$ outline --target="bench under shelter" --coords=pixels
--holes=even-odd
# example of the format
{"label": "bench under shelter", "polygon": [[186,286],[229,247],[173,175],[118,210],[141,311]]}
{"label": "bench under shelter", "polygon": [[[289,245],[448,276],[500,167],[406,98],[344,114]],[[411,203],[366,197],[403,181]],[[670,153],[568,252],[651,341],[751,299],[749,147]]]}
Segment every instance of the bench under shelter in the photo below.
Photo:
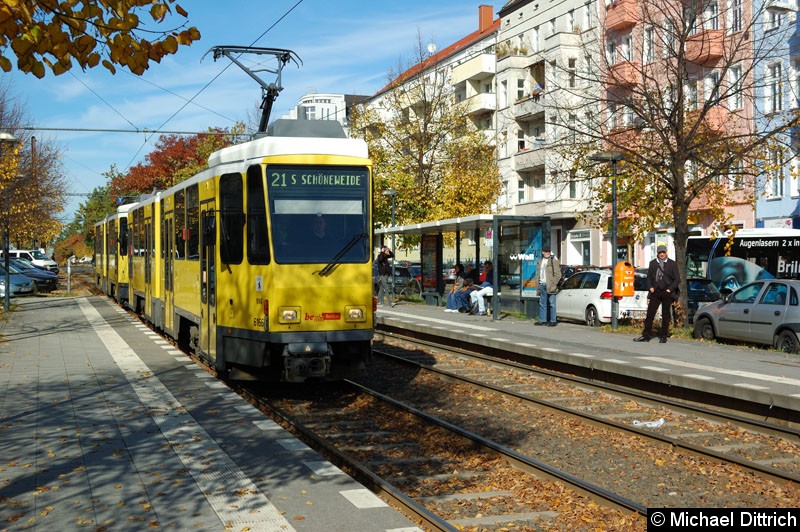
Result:
{"label": "bench under shelter", "polygon": [[[538,291],[535,286],[536,264],[540,257],[543,246],[551,246],[551,223],[549,217],[536,216],[480,214],[471,216],[399,226],[379,228],[374,231],[375,241],[381,245],[391,245],[393,235],[397,237],[416,236],[420,238],[420,253],[422,276],[422,297],[429,305],[442,305],[446,287],[442,274],[443,268],[444,235],[451,233],[455,236],[455,263],[462,262],[462,238],[469,233],[474,243],[474,262],[477,268],[487,259],[491,260],[494,266],[492,283],[495,288],[491,302],[487,300],[493,320],[498,319],[501,311],[522,314],[533,318],[538,312]],[[481,241],[488,250],[487,256],[481,256]]]}

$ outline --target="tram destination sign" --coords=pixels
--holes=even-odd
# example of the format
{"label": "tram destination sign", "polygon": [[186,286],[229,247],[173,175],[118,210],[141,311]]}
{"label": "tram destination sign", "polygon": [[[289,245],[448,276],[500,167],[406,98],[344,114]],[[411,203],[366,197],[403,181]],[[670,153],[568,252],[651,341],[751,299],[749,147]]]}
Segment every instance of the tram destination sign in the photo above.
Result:
{"label": "tram destination sign", "polygon": [[368,178],[368,172],[366,168],[345,167],[334,168],[297,166],[270,166],[267,170],[268,183],[271,188],[294,189],[304,188],[329,189],[338,189],[361,188],[366,186]]}

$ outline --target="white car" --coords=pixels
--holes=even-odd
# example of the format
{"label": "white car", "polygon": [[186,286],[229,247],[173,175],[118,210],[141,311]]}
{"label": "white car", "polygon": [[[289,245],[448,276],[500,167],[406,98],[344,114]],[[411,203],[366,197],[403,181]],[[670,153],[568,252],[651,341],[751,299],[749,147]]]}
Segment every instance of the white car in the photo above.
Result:
{"label": "white car", "polygon": [[[556,298],[556,313],[558,319],[580,321],[590,326],[598,326],[602,323],[610,323],[611,317],[612,278],[610,269],[582,270],[569,277],[562,283]],[[634,282],[634,295],[619,298],[619,310],[618,319],[624,319],[628,318],[645,319],[648,302],[647,277],[637,273]]]}

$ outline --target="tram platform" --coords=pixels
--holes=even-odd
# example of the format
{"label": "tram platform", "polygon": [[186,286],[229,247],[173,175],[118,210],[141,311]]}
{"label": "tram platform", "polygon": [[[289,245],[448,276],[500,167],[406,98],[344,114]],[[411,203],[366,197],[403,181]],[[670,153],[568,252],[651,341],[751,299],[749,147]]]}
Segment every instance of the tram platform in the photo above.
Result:
{"label": "tram platform", "polygon": [[0,326],[0,530],[71,530],[132,530],[157,529],[218,531],[419,531],[412,522],[265,416],[153,332],[103,297],[63,298],[15,299],[16,308]]}
{"label": "tram platform", "polygon": [[559,322],[556,327],[534,326],[534,321],[505,315],[494,321],[491,316],[478,316],[456,313],[445,313],[443,307],[403,302],[394,307],[380,307],[376,316],[376,326],[382,325],[421,332],[432,336],[466,341],[490,349],[497,349],[531,356],[555,365],[560,363],[579,366],[588,374],[611,374],[650,382],[654,388],[678,387],[695,392],[744,401],[763,406],[758,411],[767,414],[781,409],[797,422],[800,416],[790,414],[800,411],[800,356],[746,346],[670,338],[667,343],[651,342],[633,343],[633,335],[607,331],[575,323]]}

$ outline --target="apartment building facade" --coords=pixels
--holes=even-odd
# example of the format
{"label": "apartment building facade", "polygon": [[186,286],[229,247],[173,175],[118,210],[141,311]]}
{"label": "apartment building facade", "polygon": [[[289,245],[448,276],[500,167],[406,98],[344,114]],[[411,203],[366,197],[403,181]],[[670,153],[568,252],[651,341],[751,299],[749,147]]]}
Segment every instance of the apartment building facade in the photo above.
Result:
{"label": "apartment building facade", "polygon": [[[755,127],[760,131],[766,131],[800,111],[800,42],[796,34],[798,0],[757,0],[753,6],[757,20],[754,26],[754,43],[770,58],[757,66],[755,78],[764,81],[755,87],[754,99],[756,111]],[[798,143],[797,132],[789,131],[778,136],[781,144],[786,147],[783,153],[774,150],[771,154],[772,164],[763,173],[757,184],[758,195],[756,201],[756,226],[768,228],[800,228],[800,165],[798,161]],[[742,0],[732,0],[738,5]]]}
{"label": "apartment building facade", "polygon": [[586,113],[585,109],[564,113],[564,109],[575,108],[580,99],[575,96],[581,91],[598,91],[600,86],[592,86],[578,73],[586,68],[586,51],[596,48],[597,7],[595,1],[567,0],[560,2],[543,2],[531,0],[511,0],[498,12],[501,20],[496,51],[497,63],[497,94],[498,163],[505,192],[499,203],[506,212],[523,215],[546,216],[551,218],[551,241],[562,264],[602,264],[603,231],[590,226],[580,216],[587,208],[591,190],[587,183],[571,173],[567,162],[562,159],[558,146],[575,134],[577,113]]}
{"label": "apartment building facade", "polygon": [[[629,135],[634,143],[643,119],[614,98],[639,84],[659,85],[660,98],[672,98],[692,115],[702,113],[704,122],[711,130],[766,131],[779,113],[796,110],[800,88],[800,40],[791,37],[797,0],[693,0],[568,0],[560,1],[510,0],[501,8],[495,20],[492,5],[479,5],[478,30],[439,50],[430,47],[428,57],[401,74],[364,104],[382,113],[382,101],[393,88],[414,76],[434,75],[446,80],[472,123],[496,141],[503,190],[495,209],[500,213],[551,217],[551,239],[562,263],[608,265],[615,256],[643,267],[654,256],[657,244],[672,244],[673,229],[668,223],[647,233],[643,242],[629,242],[623,237],[612,243],[609,231],[592,227],[582,216],[588,209],[593,185],[573,174],[560,148],[581,132],[581,125],[596,119],[604,124],[608,138]],[[727,210],[730,223],[740,228],[796,224],[800,218],[798,172],[791,151],[781,169],[763,175],[757,186],[767,193],[754,201],[733,173],[728,178],[733,189]],[[690,229],[693,234],[711,234],[725,228],[710,214],[702,196],[690,205]],[[679,40],[685,67],[677,87],[664,67]],[[755,48],[771,53],[771,61],[750,61]],[[784,141],[794,146],[797,140],[786,134]],[[301,110],[315,102],[307,101],[297,108]],[[580,107],[581,98],[594,104]],[[409,112],[413,112],[414,102],[408,101]]]}
{"label": "apartment building facade", "polygon": [[334,120],[340,122],[347,132],[349,130],[351,115],[353,108],[370,98],[364,95],[350,95],[330,93],[319,93],[310,91],[300,98],[298,105],[291,109],[283,118],[303,120]]}

